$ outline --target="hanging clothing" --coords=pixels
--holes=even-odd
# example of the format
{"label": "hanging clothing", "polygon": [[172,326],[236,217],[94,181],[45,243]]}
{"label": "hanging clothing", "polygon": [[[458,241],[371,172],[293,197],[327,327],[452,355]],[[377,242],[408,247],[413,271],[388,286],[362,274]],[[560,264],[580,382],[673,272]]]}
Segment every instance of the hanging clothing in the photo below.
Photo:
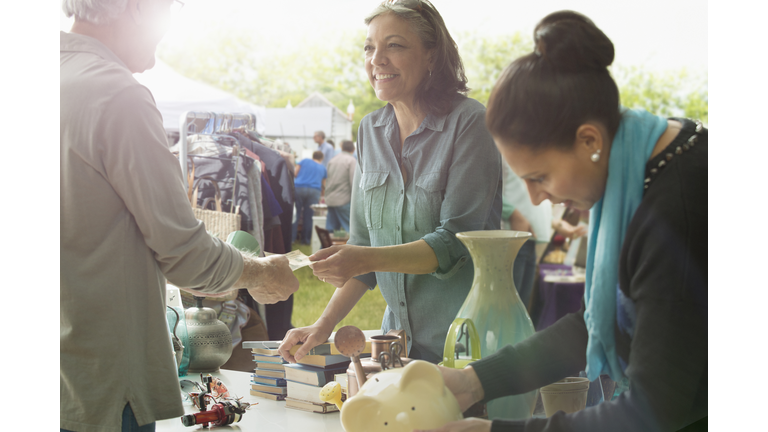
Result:
{"label": "hanging clothing", "polygon": [[290,227],[292,222],[294,201],[294,179],[289,170],[286,161],[281,157],[277,151],[259,145],[255,145],[253,150],[265,164],[268,180],[271,188],[283,212],[280,216],[282,228],[282,234],[284,249],[290,252],[292,244]]}
{"label": "hanging clothing", "polygon": [[240,206],[239,211],[241,215],[241,230],[248,232],[253,231],[253,220],[249,200],[248,177],[247,172],[253,164],[253,160],[241,155],[237,159],[237,173],[235,177],[234,160],[221,158],[214,159],[195,157],[195,186],[199,188],[198,193],[198,205],[201,207],[206,198],[212,198],[216,195],[214,186],[209,181],[199,181],[203,177],[208,176],[217,180],[221,195],[222,207],[225,212],[231,212],[233,192],[236,186],[235,206]]}

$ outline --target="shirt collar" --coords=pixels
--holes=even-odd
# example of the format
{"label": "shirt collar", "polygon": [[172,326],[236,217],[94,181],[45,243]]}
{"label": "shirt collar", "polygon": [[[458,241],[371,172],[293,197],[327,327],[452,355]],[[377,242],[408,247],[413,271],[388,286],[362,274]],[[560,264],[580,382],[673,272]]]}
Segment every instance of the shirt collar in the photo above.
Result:
{"label": "shirt collar", "polygon": [[114,62],[127,69],[129,69],[120,58],[104,44],[98,40],[89,36],[73,33],[69,33],[60,31],[60,52],[82,52],[94,54],[108,61]]}
{"label": "shirt collar", "polygon": [[[426,128],[439,132],[443,130],[444,125],[447,114],[439,116],[433,114],[429,114],[413,134],[417,134]],[[396,121],[396,119],[393,106],[388,103],[384,108],[374,114],[373,125],[375,127],[385,126]]]}

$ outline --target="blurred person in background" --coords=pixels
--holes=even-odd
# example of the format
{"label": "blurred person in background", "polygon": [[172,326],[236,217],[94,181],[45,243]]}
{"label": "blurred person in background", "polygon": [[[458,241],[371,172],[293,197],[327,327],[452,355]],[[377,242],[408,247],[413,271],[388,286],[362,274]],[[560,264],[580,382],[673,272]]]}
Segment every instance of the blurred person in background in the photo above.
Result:
{"label": "blurred person in background", "polygon": [[323,158],[322,165],[327,168],[328,164],[335,154],[334,146],[327,142],[325,134],[323,131],[316,131],[313,137],[313,139],[318,146],[318,150],[322,152],[324,157]]}
{"label": "blurred person in background", "polygon": [[[305,158],[296,165],[294,187],[295,185],[295,198],[296,220],[293,225],[292,230],[292,239],[306,245],[310,244],[313,227],[312,219],[314,212],[311,206],[319,203],[321,198],[324,194],[327,171],[323,164],[324,156],[323,151],[317,150],[313,154],[312,159]],[[298,233],[298,227],[300,220],[302,224],[302,231]]]}
{"label": "blurred person in background", "polygon": [[357,161],[353,155],[355,147],[352,141],[348,140],[344,140],[341,144],[341,151],[328,165],[328,176],[326,186],[325,199],[325,203],[328,207],[327,210],[326,229],[331,232],[341,229],[349,233],[350,204],[356,166]]}

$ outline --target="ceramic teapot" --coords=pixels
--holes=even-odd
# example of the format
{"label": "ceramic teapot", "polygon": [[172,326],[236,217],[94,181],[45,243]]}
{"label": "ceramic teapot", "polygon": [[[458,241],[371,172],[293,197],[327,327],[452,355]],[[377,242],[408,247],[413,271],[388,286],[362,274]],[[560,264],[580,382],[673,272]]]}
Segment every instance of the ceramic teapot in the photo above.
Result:
{"label": "ceramic teapot", "polygon": [[347,400],[343,405],[341,412],[341,422],[346,432],[393,432],[397,431],[410,432],[415,429],[432,429],[440,427],[449,422],[463,419],[458,402],[450,390],[446,387],[440,371],[436,365],[422,360],[413,360],[404,367],[389,369],[376,374],[361,387],[356,396]]}

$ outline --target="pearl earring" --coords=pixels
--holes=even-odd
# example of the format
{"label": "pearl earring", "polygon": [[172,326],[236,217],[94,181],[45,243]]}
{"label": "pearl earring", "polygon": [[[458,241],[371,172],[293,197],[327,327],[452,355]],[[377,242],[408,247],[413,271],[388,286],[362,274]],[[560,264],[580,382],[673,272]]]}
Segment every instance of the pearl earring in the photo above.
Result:
{"label": "pearl earring", "polygon": [[600,154],[601,150],[599,149],[594,153],[592,154],[590,158],[591,158],[592,162],[598,162],[600,159]]}

